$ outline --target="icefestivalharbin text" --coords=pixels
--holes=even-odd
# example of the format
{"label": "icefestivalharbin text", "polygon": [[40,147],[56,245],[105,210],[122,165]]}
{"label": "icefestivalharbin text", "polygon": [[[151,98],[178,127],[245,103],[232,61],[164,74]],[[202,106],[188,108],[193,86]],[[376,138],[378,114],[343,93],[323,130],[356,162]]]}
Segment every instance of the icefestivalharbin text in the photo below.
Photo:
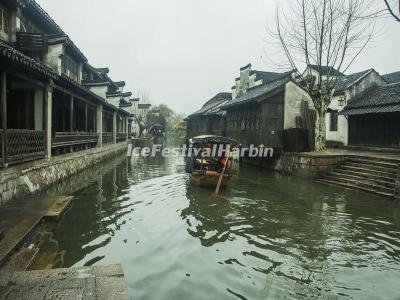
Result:
{"label": "icefestivalharbin text", "polygon": [[151,147],[134,147],[130,144],[128,147],[127,156],[144,157],[154,157],[158,156],[167,157],[174,157],[185,156],[190,157],[194,156],[196,157],[200,155],[203,157],[220,157],[228,153],[232,156],[239,157],[248,157],[252,158],[263,157],[273,157],[274,152],[274,148],[268,148],[263,145],[255,146],[256,145],[251,145],[248,147],[233,148],[232,150],[229,146],[219,145],[215,145],[211,148],[207,148],[193,147],[185,145],[179,148],[173,147],[175,148],[166,147],[156,144]]}

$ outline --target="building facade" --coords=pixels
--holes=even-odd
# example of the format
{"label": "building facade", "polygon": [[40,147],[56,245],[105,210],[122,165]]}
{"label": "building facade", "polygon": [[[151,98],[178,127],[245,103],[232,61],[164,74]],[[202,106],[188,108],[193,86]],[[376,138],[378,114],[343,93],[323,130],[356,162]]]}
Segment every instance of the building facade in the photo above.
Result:
{"label": "building facade", "polygon": [[[225,135],[241,142],[243,146],[258,145],[291,151],[310,150],[314,148],[315,130],[315,113],[312,102],[306,91],[302,88],[302,84],[291,72],[285,73],[278,73],[252,70],[251,64],[240,69],[240,77],[235,79],[235,84],[232,88],[231,98],[218,102],[218,95],[209,101],[198,111],[188,117],[188,137],[204,134],[212,134]],[[331,68],[324,68],[321,72],[324,81],[327,77],[336,81],[336,88],[326,116],[326,134],[328,146],[352,146],[390,148],[400,148],[400,139],[398,131],[398,122],[400,109],[398,85],[400,81],[400,72],[391,73],[382,76],[376,71],[372,69],[348,75],[343,74]],[[318,73],[315,66],[310,66],[302,75],[315,77]]]}
{"label": "building facade", "polygon": [[123,93],[124,82],[114,82],[108,76],[108,68],[93,68],[85,56],[62,29],[56,23],[34,0],[1,0],[0,5],[0,52],[1,128],[0,135],[1,165],[5,166],[81,150],[102,146],[108,144],[126,141],[130,129],[131,115],[126,108],[130,106],[130,93]]}

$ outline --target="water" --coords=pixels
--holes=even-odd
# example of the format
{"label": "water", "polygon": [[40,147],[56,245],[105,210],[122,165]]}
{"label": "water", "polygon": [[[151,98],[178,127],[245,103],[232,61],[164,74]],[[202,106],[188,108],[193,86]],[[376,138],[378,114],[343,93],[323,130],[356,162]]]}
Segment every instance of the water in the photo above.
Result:
{"label": "water", "polygon": [[128,161],[124,158],[108,163],[97,173],[90,171],[86,177],[93,180],[76,178],[58,188],[56,193],[63,193],[79,182],[87,186],[75,192],[74,206],[60,223],[56,226],[33,268],[41,268],[46,266],[65,267],[122,263],[131,299],[368,299],[400,299],[400,204],[363,193],[324,185],[311,181],[246,167],[232,183],[231,188],[224,190],[217,201],[211,197],[211,191],[192,186],[189,176],[185,174],[183,159],[137,158]]}

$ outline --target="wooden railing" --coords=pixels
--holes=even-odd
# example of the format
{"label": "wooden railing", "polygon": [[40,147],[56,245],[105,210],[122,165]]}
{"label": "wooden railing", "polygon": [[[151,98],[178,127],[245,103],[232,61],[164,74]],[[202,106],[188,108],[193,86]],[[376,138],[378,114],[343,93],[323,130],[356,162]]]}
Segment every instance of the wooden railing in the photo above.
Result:
{"label": "wooden railing", "polygon": [[111,132],[103,132],[102,135],[102,143],[105,144],[109,144],[113,143],[113,133]]}
{"label": "wooden railing", "polygon": [[127,133],[117,133],[116,139],[117,143],[127,141]]}
{"label": "wooden railing", "polygon": [[4,139],[5,143],[5,162],[10,163],[20,162],[28,160],[32,160],[45,157],[45,131],[25,130],[13,129],[6,130]]}
{"label": "wooden railing", "polygon": [[96,145],[98,141],[99,137],[99,134],[95,133],[77,132],[56,132],[53,138],[52,143],[52,149],[62,147],[81,145]]}

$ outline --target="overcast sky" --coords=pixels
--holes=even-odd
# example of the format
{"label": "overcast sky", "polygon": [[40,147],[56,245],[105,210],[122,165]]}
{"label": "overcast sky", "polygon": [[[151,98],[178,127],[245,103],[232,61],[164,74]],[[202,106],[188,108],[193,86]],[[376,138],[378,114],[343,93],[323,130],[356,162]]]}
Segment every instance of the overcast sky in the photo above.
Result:
{"label": "overcast sky", "polygon": [[[271,70],[274,66],[269,65],[269,61],[265,56],[271,46],[267,41],[268,37],[266,27],[274,25],[275,7],[275,0],[119,0],[113,1],[107,0],[37,0],[72,39],[95,67],[109,67],[112,80],[124,80],[128,83],[125,89],[133,92],[146,91],[154,104],[165,103],[175,110],[187,114],[196,110],[205,102],[219,92],[229,91],[239,73],[239,68],[251,62],[254,70]],[[400,24],[389,19],[384,26],[384,33],[353,65],[349,72],[361,71],[372,67],[382,74],[400,70]]]}

